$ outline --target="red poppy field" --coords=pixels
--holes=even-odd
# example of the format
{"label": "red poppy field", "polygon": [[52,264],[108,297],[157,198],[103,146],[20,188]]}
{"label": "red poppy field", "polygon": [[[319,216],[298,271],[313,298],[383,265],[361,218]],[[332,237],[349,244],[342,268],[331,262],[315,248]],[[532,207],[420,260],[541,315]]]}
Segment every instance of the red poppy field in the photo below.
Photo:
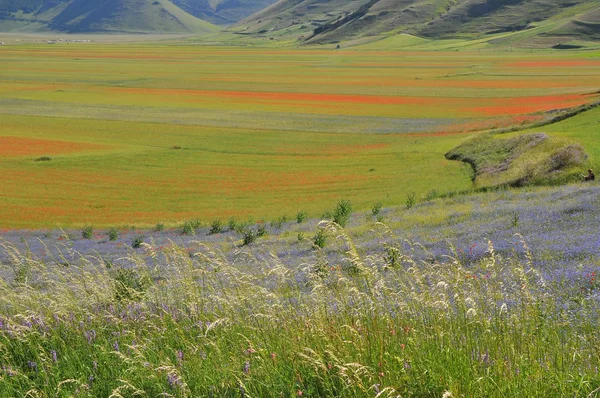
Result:
{"label": "red poppy field", "polygon": [[[497,53],[493,52],[407,52],[255,49],[139,44],[110,45],[91,43],[47,46],[27,44],[0,47],[0,196],[0,228],[19,228],[93,225],[106,226],[174,224],[193,217],[207,222],[215,218],[238,217],[270,220],[304,211],[315,217],[344,197],[360,209],[381,201],[385,206],[402,204],[410,192],[422,197],[431,191],[448,192],[470,187],[469,170],[458,162],[447,161],[443,155],[477,130],[531,125],[548,119],[555,111],[600,100],[600,56],[594,53],[572,52]],[[43,155],[52,159],[43,163],[35,160]]]}

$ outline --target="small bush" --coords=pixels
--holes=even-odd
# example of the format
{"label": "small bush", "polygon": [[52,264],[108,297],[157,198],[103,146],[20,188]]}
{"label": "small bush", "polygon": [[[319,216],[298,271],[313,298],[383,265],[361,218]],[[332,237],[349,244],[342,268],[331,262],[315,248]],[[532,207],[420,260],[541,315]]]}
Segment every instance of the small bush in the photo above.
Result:
{"label": "small bush", "polygon": [[232,231],[236,230],[237,222],[235,218],[233,217],[231,217],[228,222],[228,227],[230,231]]}
{"label": "small bush", "polygon": [[337,205],[333,212],[333,221],[342,227],[345,227],[350,216],[352,212],[352,207],[350,202],[346,200],[341,200]]}
{"label": "small bush", "polygon": [[196,219],[192,220],[189,220],[185,221],[183,226],[182,229],[182,234],[185,235],[194,235],[196,231],[200,226],[200,221]]}
{"label": "small bush", "polygon": [[184,222],[182,229],[182,234],[185,235],[192,235],[196,232],[195,231],[191,224],[186,221],[187,222]]}
{"label": "small bush", "polygon": [[114,228],[111,228],[108,232],[108,236],[110,241],[114,241],[118,239],[118,234],[119,236],[118,230]]}
{"label": "small bush", "polygon": [[151,284],[150,278],[146,275],[140,274],[136,269],[131,269],[119,268],[112,274],[114,294],[115,298],[119,301],[136,301],[141,299],[148,288]]}
{"label": "small bush", "polygon": [[520,217],[518,213],[514,212],[511,219],[511,226],[514,228],[518,227]]}
{"label": "small bush", "polygon": [[327,236],[326,232],[323,228],[319,228],[314,236],[313,235],[312,241],[315,246],[319,248],[324,248],[326,244]]}
{"label": "small bush", "polygon": [[137,236],[133,238],[132,243],[132,248],[140,248],[144,242],[143,237],[141,236]]}
{"label": "small bush", "polygon": [[305,236],[303,232],[298,232],[297,237],[298,242],[301,242],[305,240]]}
{"label": "small bush", "polygon": [[435,199],[439,196],[439,192],[435,189],[431,189],[433,190],[428,191],[427,195],[426,193],[425,199],[426,201],[430,201]]}
{"label": "small bush", "polygon": [[400,264],[400,251],[397,247],[391,246],[387,246],[385,249],[384,261],[385,261],[387,267],[394,268],[398,267]]}
{"label": "small bush", "polygon": [[299,224],[303,222],[307,219],[307,213],[303,211],[297,213],[296,218],[297,223]]}
{"label": "small bush", "polygon": [[222,232],[223,231],[223,227],[221,221],[217,219],[217,220],[212,221],[209,232],[209,234],[218,234]]}
{"label": "small bush", "polygon": [[93,235],[93,226],[85,226],[82,228],[81,235],[83,239],[92,239]]}
{"label": "small bush", "polygon": [[257,238],[257,235],[253,230],[249,229],[248,229],[244,232],[243,237],[243,241],[242,245],[244,246],[249,245],[255,242]]}
{"label": "small bush", "polygon": [[251,230],[251,223],[250,221],[246,221],[244,222],[237,222],[235,227],[235,231],[241,234],[242,234],[246,233],[250,228]]}
{"label": "small bush", "polygon": [[154,229],[158,232],[159,231],[163,231],[164,229],[164,223],[157,223]]}
{"label": "small bush", "polygon": [[280,229],[284,226],[282,225],[287,222],[287,216],[283,215],[275,221],[271,222],[271,227],[276,229]]}
{"label": "small bush", "polygon": [[266,226],[267,225],[261,224],[260,224],[257,229],[256,233],[257,237],[262,237],[267,235]]}
{"label": "small bush", "polygon": [[200,220],[196,219],[194,219],[189,221],[193,228],[196,229],[200,228],[201,224]]}
{"label": "small bush", "polygon": [[373,217],[379,215],[382,208],[382,203],[380,202],[378,202],[374,204],[371,209]]}
{"label": "small bush", "polygon": [[416,203],[416,194],[413,192],[408,194],[406,199],[405,206],[406,204],[406,209],[409,209],[413,207]]}
{"label": "small bush", "polygon": [[52,159],[51,157],[45,156],[41,156],[43,157],[36,158],[35,161],[51,161]]}

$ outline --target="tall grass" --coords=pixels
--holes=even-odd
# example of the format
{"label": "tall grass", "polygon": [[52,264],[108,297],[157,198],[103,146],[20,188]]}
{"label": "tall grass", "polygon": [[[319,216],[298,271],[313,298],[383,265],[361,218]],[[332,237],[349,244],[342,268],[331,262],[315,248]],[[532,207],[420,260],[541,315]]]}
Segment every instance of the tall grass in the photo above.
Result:
{"label": "tall grass", "polygon": [[338,224],[324,222],[334,253],[315,252],[299,265],[286,265],[273,253],[240,249],[230,257],[197,241],[190,249],[173,244],[160,249],[147,242],[127,257],[127,266],[107,268],[102,258],[74,257],[66,243],[55,260],[43,262],[9,244],[0,245],[6,260],[0,271],[0,397],[23,396],[74,396],[276,397],[283,396],[336,397],[455,396],[594,396],[600,383],[598,353],[597,301],[592,290],[563,301],[559,287],[547,284],[532,265],[530,255],[511,259],[497,255],[491,242],[486,255],[477,264],[463,265],[457,256],[416,261],[381,223],[374,232],[381,236],[381,251],[364,257]]}

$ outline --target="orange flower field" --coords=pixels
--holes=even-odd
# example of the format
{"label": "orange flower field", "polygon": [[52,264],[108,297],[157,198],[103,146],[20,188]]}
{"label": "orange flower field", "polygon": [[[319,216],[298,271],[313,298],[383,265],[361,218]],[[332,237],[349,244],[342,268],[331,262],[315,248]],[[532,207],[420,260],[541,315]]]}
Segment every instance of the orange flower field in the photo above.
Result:
{"label": "orange flower field", "polygon": [[[227,217],[273,219],[306,211],[315,217],[342,198],[351,200],[357,209],[368,208],[376,201],[389,205],[402,204],[410,192],[422,197],[431,191],[448,192],[471,188],[470,170],[461,163],[446,160],[443,154],[480,130],[522,128],[545,122],[561,111],[600,100],[600,59],[581,52],[428,52],[210,47],[186,45],[85,43],[48,45],[26,44],[0,47],[0,195],[0,227],[15,228],[71,226],[89,224],[109,226],[175,224],[194,217],[204,221]],[[35,162],[38,157],[52,158],[45,162]]]}

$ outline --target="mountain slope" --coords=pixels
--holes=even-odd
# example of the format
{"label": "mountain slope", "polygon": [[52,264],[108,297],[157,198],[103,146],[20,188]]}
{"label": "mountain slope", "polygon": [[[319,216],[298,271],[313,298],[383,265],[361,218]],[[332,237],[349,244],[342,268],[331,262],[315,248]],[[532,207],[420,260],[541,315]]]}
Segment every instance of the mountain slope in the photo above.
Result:
{"label": "mountain slope", "polygon": [[214,26],[191,15],[182,10],[168,0],[0,0],[0,30],[58,31],[71,33],[94,32],[155,33],[197,33],[215,31]]}
{"label": "mountain slope", "polygon": [[432,39],[447,38],[471,38],[498,33],[524,30],[546,21],[555,21],[558,25],[554,34],[597,39],[600,34],[600,4],[586,0],[347,0],[281,0],[272,6],[240,22],[237,26],[239,34],[264,34],[268,32],[270,36],[297,36],[305,43],[331,43],[371,36],[388,36],[394,33],[407,33]]}
{"label": "mountain slope", "polygon": [[220,25],[234,23],[263,9],[272,4],[278,0],[173,0],[173,3],[185,11],[201,19]]}

